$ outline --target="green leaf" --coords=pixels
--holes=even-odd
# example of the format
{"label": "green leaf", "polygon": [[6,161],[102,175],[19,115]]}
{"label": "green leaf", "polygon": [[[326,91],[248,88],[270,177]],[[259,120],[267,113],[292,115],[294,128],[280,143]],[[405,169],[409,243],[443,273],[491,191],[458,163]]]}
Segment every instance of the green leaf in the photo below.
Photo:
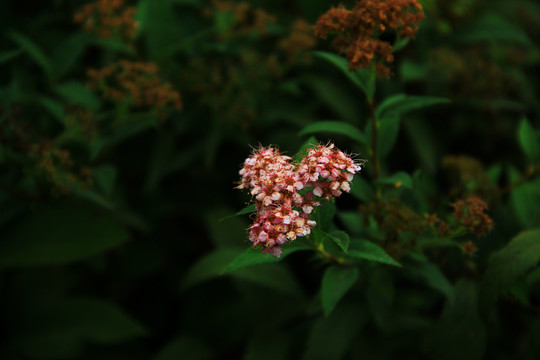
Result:
{"label": "green leaf", "polygon": [[295,155],[294,160],[298,162],[299,162],[305,157],[308,155],[310,149],[318,144],[317,140],[314,136],[310,136],[300,147],[298,153]]}
{"label": "green leaf", "polygon": [[367,289],[365,289],[365,294],[369,307],[369,312],[375,323],[382,331],[386,332],[392,330],[397,314],[393,312],[395,297],[395,288],[392,273],[384,268],[380,267],[373,270],[367,280],[368,284]]}
{"label": "green leaf", "polygon": [[[540,185],[540,179],[536,179],[536,180],[523,183],[511,190],[510,197],[512,207],[516,216],[523,227],[531,229],[540,225],[540,207],[538,207],[540,200],[540,194],[538,190]],[[519,173],[514,169],[512,167],[509,172],[512,177],[511,183],[517,181],[520,177]]]}
{"label": "green leaf", "polygon": [[512,239],[505,247],[494,254],[489,261],[481,286],[482,303],[486,310],[486,312],[490,310],[491,306],[497,299],[504,292],[517,280],[532,268],[536,266],[540,260],[540,229],[537,229],[523,232]]}
{"label": "green leaf", "polygon": [[343,86],[342,80],[338,78],[323,74],[311,74],[302,78],[304,83],[313,89],[313,91],[322,104],[327,106],[336,116],[331,116],[341,120],[345,120],[348,122],[353,124],[358,122],[358,115],[361,111],[361,107],[358,101],[358,95]]}
{"label": "green leaf", "polygon": [[0,54],[0,64],[2,64],[11,60],[17,57],[22,53],[22,49],[15,49],[17,50],[13,50],[2,52]]}
{"label": "green leaf", "polygon": [[99,299],[85,298],[62,299],[56,302],[41,305],[36,309],[29,309],[19,322],[18,327],[25,329],[20,333],[15,332],[14,336],[16,345],[22,353],[31,358],[71,358],[83,352],[83,347],[86,343],[103,344],[113,344],[122,342],[145,335],[146,331],[144,327],[114,304]]}
{"label": "green leaf", "polygon": [[[245,268],[236,270],[232,272],[227,272],[227,275],[237,279],[250,282],[268,288],[297,296],[301,294],[299,290],[300,287],[288,269],[280,264],[276,263],[268,264],[259,264],[256,269]],[[215,278],[224,273],[229,264],[234,260],[239,257],[239,249],[235,248],[220,248],[199,260],[188,272],[184,278],[181,285],[181,289],[185,290],[205,281]]]}
{"label": "green leaf", "polygon": [[65,106],[60,102],[56,100],[45,97],[39,97],[38,101],[49,113],[51,115],[62,125],[66,125],[66,115],[64,110]]}
{"label": "green leaf", "polygon": [[446,98],[426,96],[407,96],[403,94],[397,94],[387,98],[380,104],[376,107],[376,119],[382,119],[395,117],[399,117],[407,113],[416,110],[439,104],[444,104],[452,101]]}
{"label": "green leaf", "polygon": [[116,52],[127,55],[134,55],[134,49],[130,46],[123,42],[117,39],[112,38],[108,39],[96,38],[90,39],[90,43],[103,48],[111,51]]}
{"label": "green leaf", "polygon": [[56,89],[57,93],[62,97],[69,103],[80,105],[90,110],[98,110],[100,106],[99,99],[83,84],[79,82],[71,81],[58,85]]}
{"label": "green leaf", "polygon": [[343,135],[357,141],[362,144],[365,144],[367,140],[365,135],[356,127],[346,122],[340,121],[319,121],[319,122],[308,125],[299,133],[300,136],[309,134],[320,133],[335,133]]}
{"label": "green leaf", "polygon": [[540,159],[540,142],[536,134],[534,129],[531,125],[527,118],[524,117],[520,122],[518,130],[518,137],[519,143],[523,151],[529,160],[532,162],[536,161]]}
{"label": "green leaf", "polygon": [[408,264],[404,267],[406,276],[409,276],[418,281],[436,290],[445,295],[449,304],[452,305],[455,300],[455,291],[453,285],[448,280],[446,276],[442,273],[438,267],[431,263],[423,256],[422,256],[412,263]]}
{"label": "green leaf", "polygon": [[396,116],[382,119],[378,122],[378,131],[377,135],[378,147],[378,154],[380,158],[384,158],[390,153],[394,146],[397,140],[399,133],[400,129],[401,121],[400,117]]}
{"label": "green leaf", "polygon": [[18,223],[10,232],[2,235],[2,241],[0,245],[0,267],[16,267],[61,264],[76,261],[93,256],[124,244],[130,236],[123,227],[109,216],[97,212],[93,209],[77,206],[58,206],[45,208],[30,215]]}
{"label": "green leaf", "polygon": [[367,322],[367,317],[363,312],[362,306],[343,304],[337,307],[331,316],[321,317],[314,322],[310,327],[310,334],[305,348],[305,352],[301,359],[304,360],[335,360],[346,359],[348,351],[353,343],[357,340],[357,335],[359,330]]}
{"label": "green leaf", "polygon": [[312,218],[317,224],[317,228],[322,231],[330,231],[333,229],[334,225],[333,221],[336,213],[336,207],[334,201],[330,200],[331,201],[322,201],[320,206],[315,208],[313,213]]}
{"label": "green leaf", "polygon": [[234,259],[238,257],[241,251],[237,248],[220,248],[208,254],[201,258],[191,267],[182,280],[181,289],[185,290],[205,281],[216,277],[220,275]]}
{"label": "green leaf", "polygon": [[374,192],[372,188],[366,180],[360,176],[356,176],[350,185],[351,189],[350,193],[357,198],[362,201],[366,202],[371,202],[374,198]]}
{"label": "green leaf", "polygon": [[77,61],[82,55],[88,44],[88,35],[82,32],[78,32],[68,37],[57,46],[52,55],[52,62],[54,66],[55,72],[59,78],[65,74],[75,65]]}
{"label": "green leaf", "polygon": [[401,77],[404,82],[424,80],[428,76],[429,70],[428,66],[424,63],[414,62],[409,60],[405,60],[401,62],[400,70],[399,72]]}
{"label": "green leaf", "polygon": [[305,250],[309,250],[312,248],[298,239],[293,242],[293,243],[282,246],[283,251],[281,257],[275,257],[269,254],[262,253],[261,249],[248,248],[241,254],[231,261],[229,265],[221,272],[221,275],[234,271],[248,267],[268,263],[274,263],[280,261],[289,255],[297,251]]}
{"label": "green leaf", "polygon": [[399,267],[402,265],[399,263],[386,253],[382,248],[375,244],[367,240],[353,238],[351,241],[351,245],[347,255],[351,257],[371,261],[382,263]]}
{"label": "green leaf", "polygon": [[362,221],[362,215],[357,211],[339,211],[337,214],[339,219],[349,234],[361,234],[364,229],[364,225]]}
{"label": "green leaf", "polygon": [[355,267],[351,268],[347,268],[340,266],[330,266],[325,272],[323,276],[321,290],[321,296],[322,304],[325,316],[329,316],[332,312],[337,304],[341,299],[345,295],[358,279],[359,273],[358,268]]}
{"label": "green leaf", "polygon": [[111,165],[103,165],[93,169],[92,172],[94,178],[104,194],[108,196],[112,194],[113,189],[116,178],[116,168]]}
{"label": "green leaf", "polygon": [[381,184],[385,184],[393,186],[397,188],[403,187],[409,189],[413,190],[413,183],[412,179],[410,175],[404,172],[398,172],[388,177],[382,178],[377,180],[376,182]]}
{"label": "green leaf", "polygon": [[211,344],[201,339],[185,335],[170,342],[155,355],[151,360],[177,360],[181,359],[200,360],[208,360],[215,359],[216,357],[215,351]]}
{"label": "green leaf", "polygon": [[350,71],[348,61],[344,58],[338,55],[332,53],[319,51],[315,51],[314,55],[329,62],[344,73],[347,77],[365,93],[370,102],[373,97],[375,89],[375,82],[373,77],[367,69],[360,69],[356,71]]}
{"label": "green leaf", "polygon": [[511,23],[497,14],[487,14],[479,19],[475,19],[470,23],[461,27],[456,31],[455,40],[456,42],[464,44],[472,44],[482,42],[486,42],[499,43],[504,42],[516,44],[531,48],[535,47],[534,44],[523,29]]}
{"label": "green leaf", "polygon": [[330,233],[323,233],[335,242],[341,249],[344,253],[347,253],[349,246],[350,242],[350,238],[348,234],[343,231],[337,230]]}
{"label": "green leaf", "polygon": [[49,80],[53,80],[53,69],[51,63],[49,59],[41,49],[32,41],[18,32],[13,31],[8,34],[8,37],[20,46],[32,59],[42,69]]}
{"label": "green leaf", "polygon": [[486,330],[484,325],[478,315],[478,298],[476,284],[469,280],[461,279],[456,285],[456,298],[454,303],[447,302],[440,319],[437,323],[427,334],[425,341],[426,347],[428,351],[429,358],[433,359],[448,360],[460,359],[473,360],[479,360],[483,358],[486,346]]}
{"label": "green leaf", "polygon": [[249,205],[244,208],[236,213],[235,214],[226,216],[219,219],[219,222],[238,216],[239,216],[252,213],[256,211],[256,204],[252,204],[250,205]]}

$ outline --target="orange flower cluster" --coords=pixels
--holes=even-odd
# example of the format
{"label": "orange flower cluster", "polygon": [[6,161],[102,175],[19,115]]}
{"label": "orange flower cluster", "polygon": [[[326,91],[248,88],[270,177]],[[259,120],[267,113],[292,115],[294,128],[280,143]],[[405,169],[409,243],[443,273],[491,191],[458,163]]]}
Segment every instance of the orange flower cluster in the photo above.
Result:
{"label": "orange flower cluster", "polygon": [[488,207],[484,201],[476,197],[470,197],[464,200],[458,200],[451,205],[454,209],[453,215],[456,220],[470,232],[479,237],[485,234],[493,229],[492,219],[486,214],[484,212]]}
{"label": "orange flower cluster", "polygon": [[333,45],[336,50],[345,55],[349,62],[350,71],[368,67],[373,60],[380,76],[389,76],[390,70],[385,64],[393,62],[392,46],[389,42],[378,39],[379,35],[390,29],[395,31],[402,37],[413,38],[418,30],[418,24],[424,17],[423,9],[417,0],[359,0],[351,11],[340,5],[329,10],[318,19],[315,26],[315,34],[324,39],[329,35],[335,35]]}
{"label": "orange flower cluster", "polygon": [[312,49],[316,44],[316,40],[313,34],[313,28],[309,23],[302,19],[297,19],[292,24],[290,34],[278,42],[278,48],[287,54],[288,60],[292,63],[302,61],[308,61],[308,50]]}
{"label": "orange flower cluster", "polygon": [[90,140],[94,137],[98,130],[98,124],[94,116],[94,113],[79,106],[69,106],[65,109],[66,119],[66,124],[70,127],[85,134],[88,140]]}
{"label": "orange flower cluster", "polygon": [[114,36],[118,36],[123,40],[129,42],[134,39],[137,27],[137,23],[134,19],[135,11],[135,7],[124,7],[125,0],[99,0],[92,3],[86,4],[75,13],[74,18],[74,22],[82,24],[85,31],[89,33],[96,34],[100,37],[105,38],[110,38]]}
{"label": "orange flower cluster", "polygon": [[268,25],[275,23],[275,18],[263,10],[262,9],[254,8],[247,2],[238,2],[223,0],[212,0],[213,9],[208,8],[205,12],[206,15],[215,14],[215,10],[219,13],[229,12],[233,15],[234,20],[231,24],[232,33],[237,32],[244,34],[249,34],[255,31],[261,34],[265,34],[267,30]]}
{"label": "orange flower cluster", "polygon": [[156,108],[161,111],[170,106],[177,110],[182,110],[182,103],[180,95],[170,84],[162,81],[158,75],[159,70],[156,64],[149,62],[132,62],[125,60],[121,60],[102,69],[89,69],[87,74],[89,78],[88,86],[92,89],[98,89],[103,91],[105,97],[116,102],[128,101],[132,103],[137,107],[141,107]]}
{"label": "orange flower cluster", "polygon": [[54,185],[53,191],[57,194],[65,194],[69,193],[75,188],[84,188],[92,184],[93,180],[89,169],[85,167],[81,167],[78,174],[72,171],[74,164],[72,160],[70,152],[66,150],[55,148],[51,141],[46,141],[39,144],[33,144],[30,148],[28,156],[36,162],[36,169],[40,174],[44,175],[46,179]]}

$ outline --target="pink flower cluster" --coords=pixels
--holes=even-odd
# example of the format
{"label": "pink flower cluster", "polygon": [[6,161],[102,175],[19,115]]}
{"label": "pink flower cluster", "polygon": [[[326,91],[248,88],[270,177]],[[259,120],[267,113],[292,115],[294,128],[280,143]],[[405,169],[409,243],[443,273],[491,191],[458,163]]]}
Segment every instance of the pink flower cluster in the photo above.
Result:
{"label": "pink flower cluster", "polygon": [[292,158],[280,154],[279,150],[271,147],[266,148],[261,147],[245,160],[244,165],[239,173],[242,177],[240,184],[237,188],[242,189],[251,189],[251,193],[256,201],[257,210],[253,224],[250,228],[249,240],[256,246],[263,247],[263,252],[277,257],[281,256],[282,251],[279,245],[283,245],[287,240],[292,241],[297,237],[309,235],[316,222],[309,219],[314,207],[320,206],[320,199],[328,200],[341,195],[342,191],[349,192],[351,182],[355,173],[361,171],[361,166],[331,144],[327,146],[321,145],[313,147],[306,156],[297,164],[292,163]]}

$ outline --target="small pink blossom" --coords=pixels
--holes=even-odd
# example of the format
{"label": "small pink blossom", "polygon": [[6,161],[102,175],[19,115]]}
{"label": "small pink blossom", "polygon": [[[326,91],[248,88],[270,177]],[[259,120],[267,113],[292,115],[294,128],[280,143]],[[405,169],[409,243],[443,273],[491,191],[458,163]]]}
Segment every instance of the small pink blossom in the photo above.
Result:
{"label": "small pink blossom", "polygon": [[287,241],[293,241],[298,237],[309,235],[317,223],[309,218],[314,208],[321,205],[319,201],[314,201],[314,196],[328,200],[350,190],[350,184],[354,175],[361,170],[361,165],[330,144],[329,146],[320,145],[313,147],[303,159],[297,164],[292,164],[292,158],[281,154],[277,149],[270,147],[257,149],[249,158],[244,161],[244,166],[239,172],[241,180],[237,188],[242,189],[251,189],[251,194],[255,198],[257,210],[253,225],[249,229],[249,238],[253,245],[262,247],[264,252],[277,257],[281,256],[282,251],[279,245],[284,245]]}

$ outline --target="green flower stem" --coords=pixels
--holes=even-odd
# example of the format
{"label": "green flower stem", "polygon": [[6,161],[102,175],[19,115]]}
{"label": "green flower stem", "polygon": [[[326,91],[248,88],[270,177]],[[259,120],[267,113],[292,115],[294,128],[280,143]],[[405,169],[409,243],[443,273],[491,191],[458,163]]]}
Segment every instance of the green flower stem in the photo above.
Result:
{"label": "green flower stem", "polygon": [[353,266],[347,262],[342,258],[335,257],[335,256],[325,250],[322,242],[317,244],[315,240],[312,236],[310,237],[315,248],[317,252],[322,258],[326,258],[332,262],[345,267],[349,268]]}

